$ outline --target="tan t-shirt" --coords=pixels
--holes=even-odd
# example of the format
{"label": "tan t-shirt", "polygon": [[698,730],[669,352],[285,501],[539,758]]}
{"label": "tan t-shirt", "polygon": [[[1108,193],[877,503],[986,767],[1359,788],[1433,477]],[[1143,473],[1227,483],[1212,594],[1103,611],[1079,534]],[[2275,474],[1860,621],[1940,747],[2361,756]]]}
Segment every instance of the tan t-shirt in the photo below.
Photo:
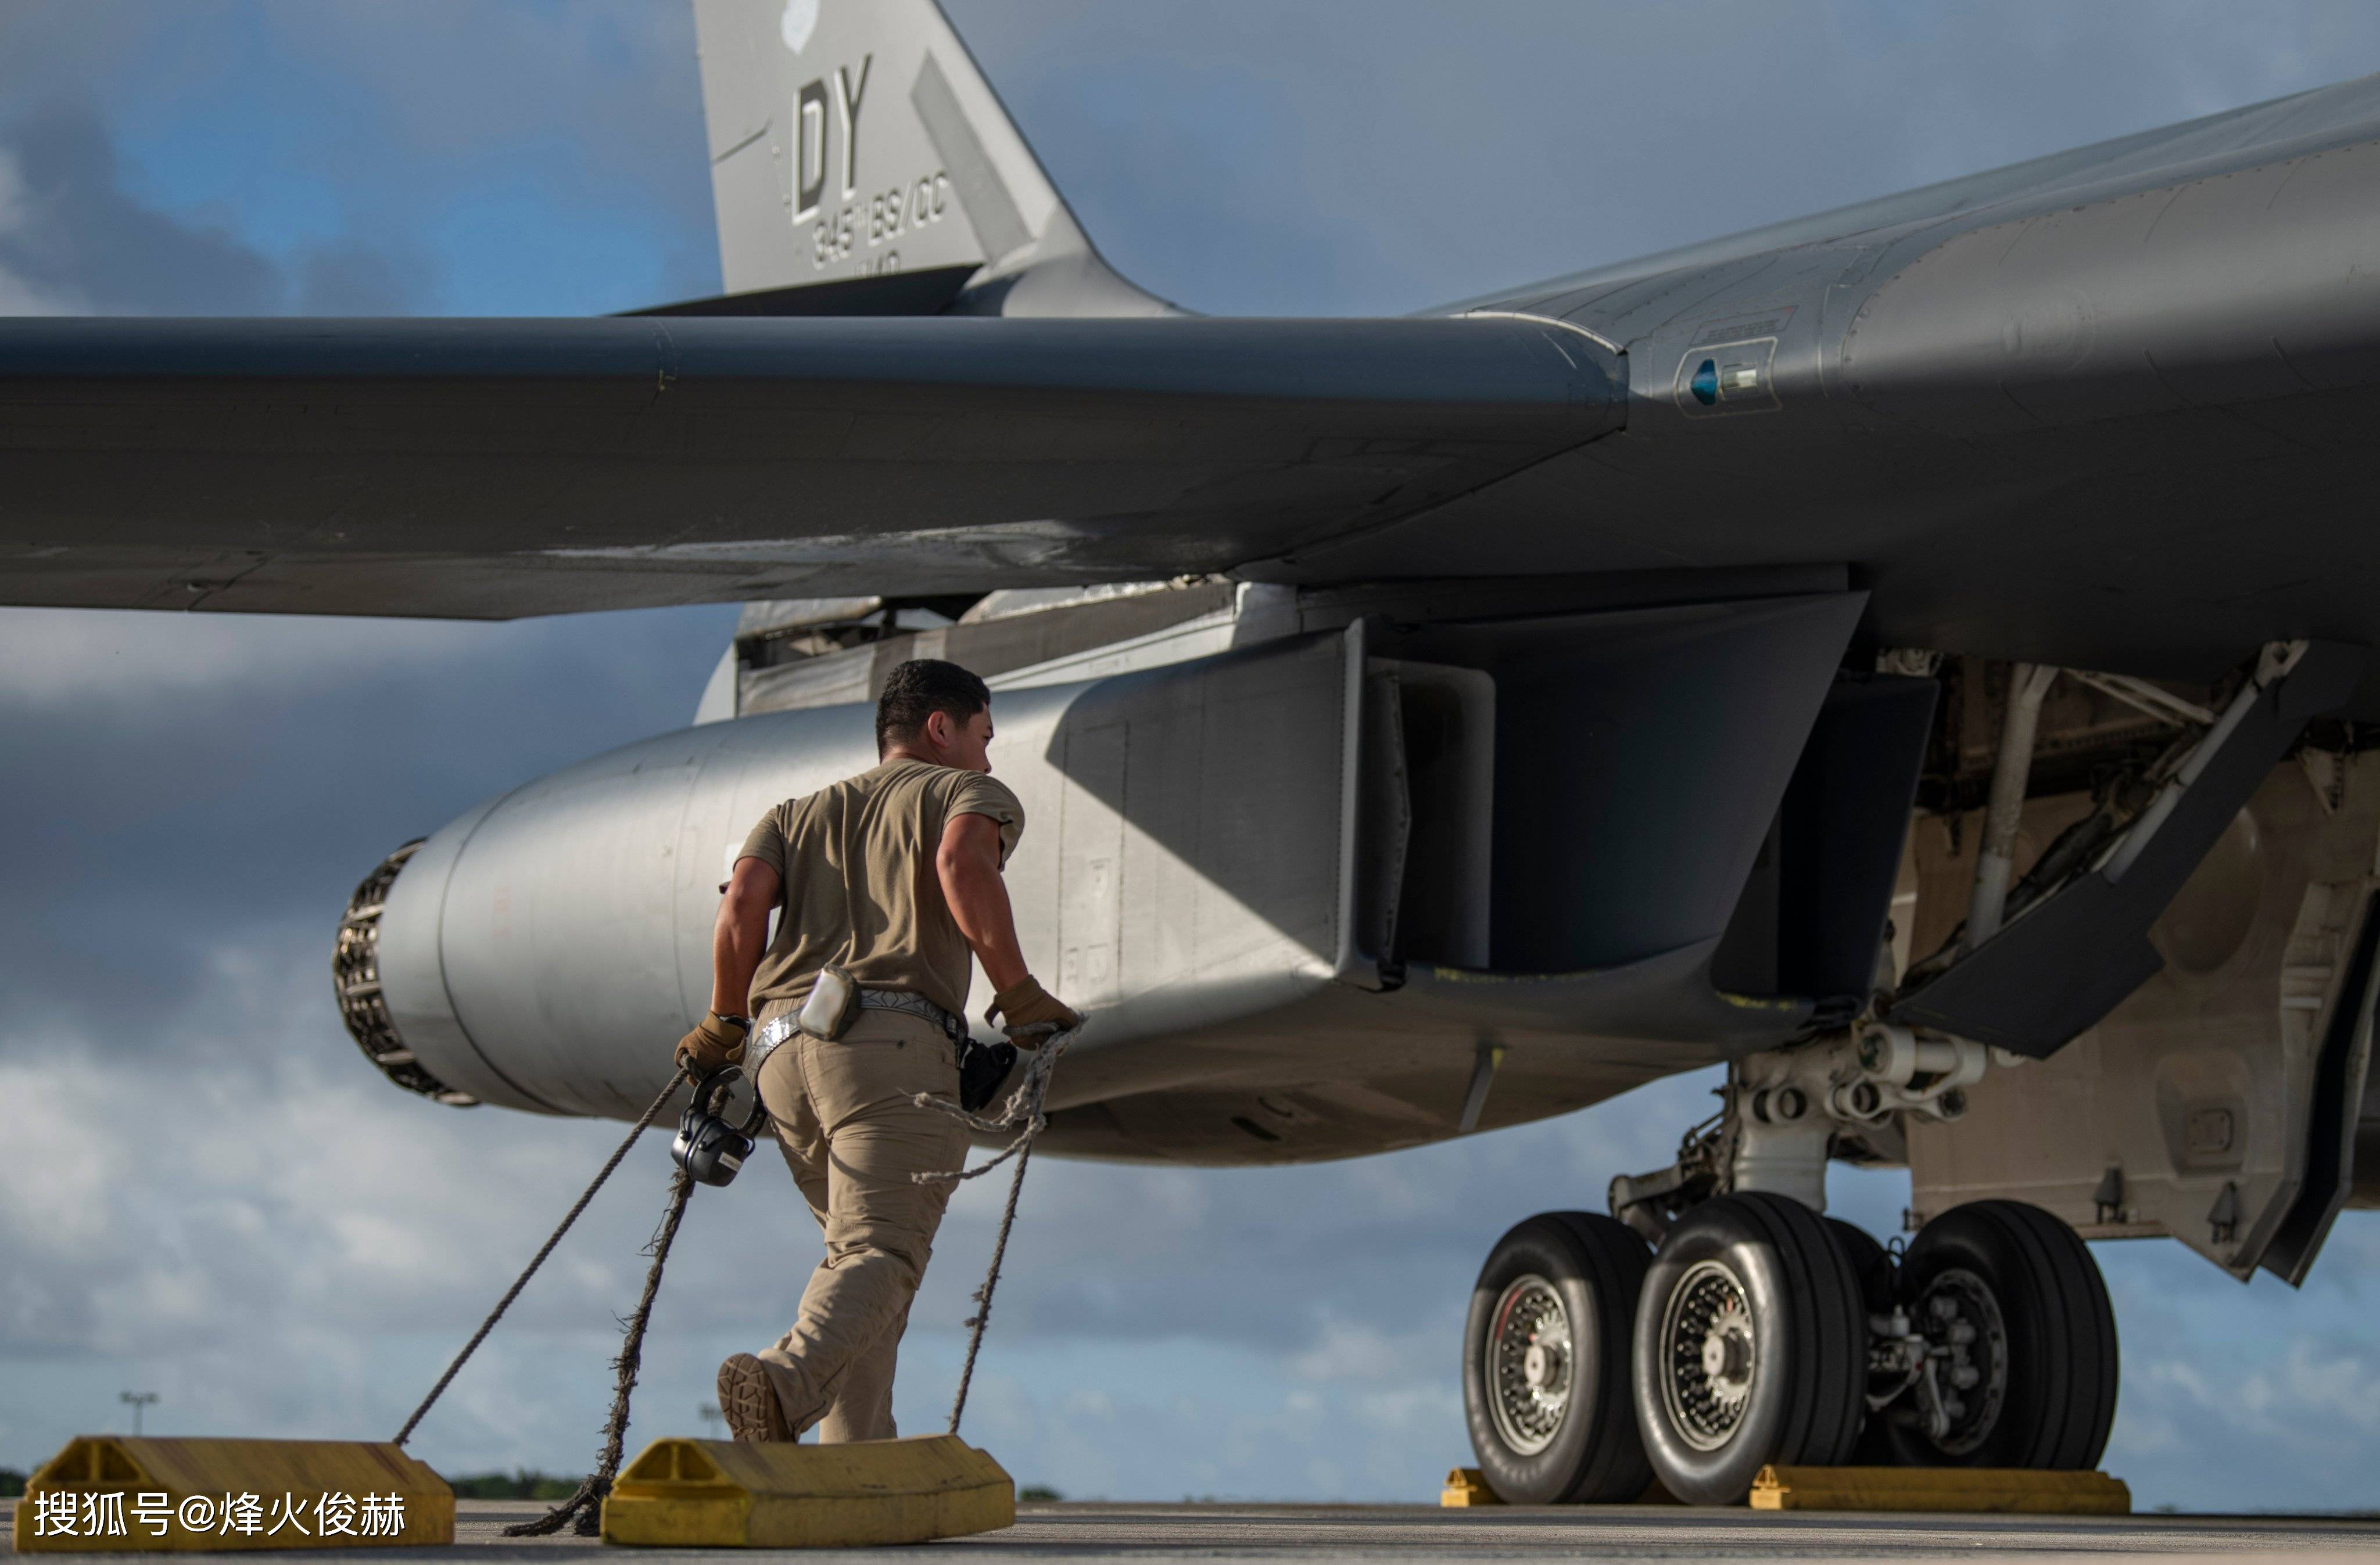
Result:
{"label": "tan t-shirt", "polygon": [[[964,1013],[971,977],[971,951],[948,909],[934,860],[947,821],[957,815],[981,814],[1000,824],[1002,866],[1021,835],[1025,812],[1012,791],[988,775],[905,758],[887,761],[864,773],[773,807],[754,828],[738,856],[759,858],[778,870],[784,882],[779,928],[755,974],[749,998],[754,1012],[799,1004],[829,962],[846,967],[862,987],[917,994],[953,1013]],[[845,905],[846,852],[855,905]]]}

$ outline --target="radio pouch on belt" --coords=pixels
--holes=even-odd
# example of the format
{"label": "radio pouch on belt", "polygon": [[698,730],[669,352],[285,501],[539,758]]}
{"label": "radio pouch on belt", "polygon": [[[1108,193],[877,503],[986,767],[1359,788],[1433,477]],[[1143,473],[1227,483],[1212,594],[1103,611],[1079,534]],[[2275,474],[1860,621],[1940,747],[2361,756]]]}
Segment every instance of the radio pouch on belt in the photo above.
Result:
{"label": "radio pouch on belt", "polygon": [[1014,1044],[1004,1041],[988,1046],[970,1037],[964,1037],[960,1044],[960,1105],[970,1114],[986,1107],[1014,1067],[1019,1052]]}
{"label": "radio pouch on belt", "polygon": [[805,1032],[829,1042],[838,1039],[846,1033],[861,1011],[861,989],[854,977],[840,964],[831,964],[822,969],[797,1015],[797,1025]]}
{"label": "radio pouch on belt", "polygon": [[842,884],[845,897],[845,916],[852,928],[841,958],[823,966],[795,1019],[801,1030],[826,1041],[839,1040],[857,1019],[861,1007],[861,987],[851,972],[842,964],[856,956],[859,907],[851,875],[851,838],[847,820],[843,836]]}

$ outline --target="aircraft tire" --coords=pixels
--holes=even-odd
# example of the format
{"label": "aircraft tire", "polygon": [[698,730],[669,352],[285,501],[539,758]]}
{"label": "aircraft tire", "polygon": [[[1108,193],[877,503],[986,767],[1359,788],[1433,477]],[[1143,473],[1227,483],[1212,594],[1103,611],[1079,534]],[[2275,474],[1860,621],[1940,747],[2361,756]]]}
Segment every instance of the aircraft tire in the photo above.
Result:
{"label": "aircraft tire", "polygon": [[1938,1309],[1977,1329],[1971,1353],[1979,1383],[1958,1390],[1967,1413],[1943,1441],[1900,1419],[1886,1427],[1898,1462],[1912,1465],[2083,1470],[2096,1468],[2107,1440],[2116,1405],[2119,1358],[2113,1310],[2096,1262],[2074,1229],[2036,1206],[2008,1200],[1985,1200],[1955,1207],[1926,1224],[1911,1244],[1901,1265],[1902,1295],[1912,1318],[1931,1338],[1945,1320]]}
{"label": "aircraft tire", "polygon": [[1844,1251],[1860,1283],[1864,1304],[1870,1315],[1888,1315],[1896,1299],[1898,1288],[1897,1266],[1888,1249],[1866,1231],[1842,1219],[1829,1217],[1824,1219],[1831,1235]]}
{"label": "aircraft tire", "polygon": [[1516,1505],[1634,1501],[1646,1490],[1651,1474],[1637,1429],[1628,1375],[1634,1316],[1650,1255],[1644,1240],[1627,1226],[1603,1214],[1572,1211],[1538,1214],[1515,1226],[1496,1244],[1477,1278],[1466,1320],[1462,1369],[1466,1421],[1483,1477],[1500,1498]]}
{"label": "aircraft tire", "polygon": [[[1851,1260],[1861,1285],[1864,1304],[1869,1317],[1888,1316],[1900,1296],[1898,1265],[1889,1251],[1866,1231],[1837,1218],[1826,1218],[1827,1227]],[[1898,1451],[1892,1447],[1886,1416],[1873,1412],[1866,1418],[1849,1462],[1859,1466],[1890,1466],[1903,1464]]]}
{"label": "aircraft tire", "polygon": [[1690,1504],[1730,1505],[1743,1500],[1761,1467],[1770,1463],[1840,1465],[1853,1450],[1865,1412],[1867,1328],[1860,1278],[1846,1249],[1818,1214],[1787,1196],[1744,1192],[1711,1199],[1687,1212],[1670,1231],[1648,1269],[1633,1346],[1638,1422],[1655,1474],[1671,1494]]}

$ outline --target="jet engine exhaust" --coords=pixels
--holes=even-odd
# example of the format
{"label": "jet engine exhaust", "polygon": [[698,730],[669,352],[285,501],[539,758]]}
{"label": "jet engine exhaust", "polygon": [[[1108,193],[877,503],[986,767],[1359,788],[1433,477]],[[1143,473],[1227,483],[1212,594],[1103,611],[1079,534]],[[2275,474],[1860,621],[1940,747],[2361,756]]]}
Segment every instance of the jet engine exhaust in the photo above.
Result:
{"label": "jet engine exhaust", "polygon": [[415,839],[392,853],[358,885],[339,924],[333,964],[335,995],[346,1027],[368,1059],[396,1086],[452,1107],[476,1107],[478,1098],[447,1086],[420,1063],[395,1026],[382,988],[379,967],[380,920],[389,891],[404,867],[426,839]]}

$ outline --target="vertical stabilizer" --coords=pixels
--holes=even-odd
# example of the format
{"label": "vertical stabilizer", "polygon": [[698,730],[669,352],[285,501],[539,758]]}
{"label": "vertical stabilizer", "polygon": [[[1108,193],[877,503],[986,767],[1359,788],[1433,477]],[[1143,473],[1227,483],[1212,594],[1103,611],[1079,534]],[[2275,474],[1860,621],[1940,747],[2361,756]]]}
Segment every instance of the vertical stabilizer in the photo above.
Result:
{"label": "vertical stabilizer", "polygon": [[1171,307],[1125,282],[1100,260],[934,0],[694,0],[724,284],[728,295],[752,295],[900,274],[918,279],[909,297],[937,296],[927,274],[947,281],[950,309],[980,313],[1105,316],[1171,313]]}

